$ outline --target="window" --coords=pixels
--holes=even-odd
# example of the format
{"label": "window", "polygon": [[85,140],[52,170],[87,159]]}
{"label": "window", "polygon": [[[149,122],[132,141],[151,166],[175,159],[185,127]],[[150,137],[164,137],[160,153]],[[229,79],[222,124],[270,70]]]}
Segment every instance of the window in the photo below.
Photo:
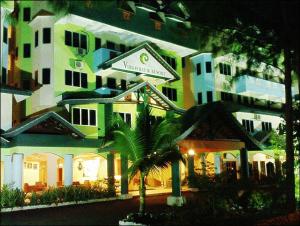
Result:
{"label": "window", "polygon": [[45,84],[50,84],[50,68],[43,68],[42,71],[42,83]]}
{"label": "window", "polygon": [[197,75],[201,75],[201,63],[197,63],[196,66],[196,73]]}
{"label": "window", "polygon": [[87,74],[85,73],[81,73],[81,87],[84,88],[88,88],[87,78]]}
{"label": "window", "polygon": [[22,81],[22,88],[25,90],[30,90],[30,80],[26,79],[25,79],[23,80]]}
{"label": "window", "polygon": [[200,106],[203,102],[202,101],[202,93],[200,91],[198,94],[198,103]]}
{"label": "window", "polygon": [[35,87],[38,86],[38,70],[36,70],[34,74],[35,82]]}
{"label": "window", "polygon": [[99,88],[103,87],[102,86],[102,77],[100,76],[96,76],[96,89]]}
{"label": "window", "polygon": [[177,66],[176,63],[176,59],[175,58],[163,55],[161,55],[164,60],[165,60],[175,71]]}
{"label": "window", "polygon": [[120,52],[125,53],[126,49],[126,46],[124,44],[120,44]]}
{"label": "window", "polygon": [[81,87],[80,86],[80,73],[79,72],[75,72],[74,70],[73,75],[73,86]]}
{"label": "window", "polygon": [[80,109],[76,108],[73,108],[73,124],[80,124]]}
{"label": "window", "polygon": [[88,88],[88,83],[87,74],[85,73],[76,72],[76,71],[65,70],[65,85],[75,86],[77,87]]}
{"label": "window", "polygon": [[211,64],[210,60],[209,62],[206,62],[206,73],[211,73],[212,71]]}
{"label": "window", "polygon": [[8,29],[5,27],[3,27],[3,43],[6,43],[7,45],[8,35]]}
{"label": "window", "polygon": [[72,32],[68,31],[65,31],[65,45],[70,46],[72,46]]}
{"label": "window", "polygon": [[254,124],[252,120],[247,120],[243,119],[242,122],[243,127],[247,130],[246,131],[253,133],[254,131]]}
{"label": "window", "polygon": [[80,36],[80,47],[84,49],[87,49],[87,36],[82,34]]}
{"label": "window", "polygon": [[38,31],[36,31],[35,34],[35,47],[39,46],[38,45]]}
{"label": "window", "polygon": [[73,32],[73,47],[79,47],[79,33]]}
{"label": "window", "polygon": [[88,109],[81,109],[81,124],[84,125],[88,125],[88,112],[89,114]]}
{"label": "window", "polygon": [[106,41],[108,42],[106,44],[108,49],[115,50],[115,43],[110,41]]}
{"label": "window", "polygon": [[116,79],[114,78],[109,78],[108,76],[107,81],[107,87],[110,88],[115,89],[116,87]]}
{"label": "window", "polygon": [[219,63],[219,66],[220,74],[227,75],[231,75],[231,66],[229,64]]}
{"label": "window", "polygon": [[213,95],[212,91],[207,91],[207,103],[211,103],[213,100]]}
{"label": "window", "polygon": [[272,129],[272,123],[270,122],[262,122],[262,131],[271,131]]}
{"label": "window", "polygon": [[96,110],[88,109],[73,108],[72,110],[73,114],[72,120],[73,118],[73,124],[82,125],[89,125],[96,126]]}
{"label": "window", "polygon": [[96,37],[95,40],[95,50],[97,50],[101,48],[101,39]]}
{"label": "window", "polygon": [[163,87],[162,86],[162,91],[164,95],[168,97],[169,99],[173,101],[177,101],[177,90],[173,88]]}
{"label": "window", "polygon": [[117,55],[117,53],[113,51],[111,51],[109,52],[110,56],[110,59],[112,59],[116,57]]}
{"label": "window", "polygon": [[126,80],[122,79],[121,82],[121,88],[122,90],[126,90],[127,86],[127,84]]}
{"label": "window", "polygon": [[7,82],[7,69],[3,67],[2,68],[2,73],[1,82],[2,84],[6,84]]}
{"label": "window", "polygon": [[72,85],[72,80],[73,82],[72,76],[73,78],[72,74],[72,71],[68,70],[65,70],[65,85]]}
{"label": "window", "polygon": [[46,44],[51,43],[51,28],[43,28],[43,43]]}
{"label": "window", "polygon": [[87,49],[87,36],[83,34],[80,34],[75,32],[65,31],[65,45],[76,47],[78,48],[79,47],[85,49]]}
{"label": "window", "polygon": [[31,45],[28,43],[27,43],[23,45],[23,57],[26,58],[30,58],[31,56]]}
{"label": "window", "polygon": [[31,12],[31,9],[29,7],[25,7],[23,10],[23,21],[30,21],[30,18],[31,14],[30,16]]}
{"label": "window", "polygon": [[122,118],[124,122],[128,124],[130,127],[131,125],[131,114],[129,113],[119,113],[120,117]]}

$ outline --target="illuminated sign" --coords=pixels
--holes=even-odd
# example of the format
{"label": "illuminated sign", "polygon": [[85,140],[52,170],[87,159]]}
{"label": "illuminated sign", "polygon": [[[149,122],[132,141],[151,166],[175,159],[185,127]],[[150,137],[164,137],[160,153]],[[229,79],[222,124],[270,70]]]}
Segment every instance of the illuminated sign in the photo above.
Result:
{"label": "illuminated sign", "polygon": [[136,73],[152,76],[159,77],[167,80],[172,79],[174,79],[174,76],[157,60],[145,49],[142,49],[112,64],[112,68],[118,70]]}

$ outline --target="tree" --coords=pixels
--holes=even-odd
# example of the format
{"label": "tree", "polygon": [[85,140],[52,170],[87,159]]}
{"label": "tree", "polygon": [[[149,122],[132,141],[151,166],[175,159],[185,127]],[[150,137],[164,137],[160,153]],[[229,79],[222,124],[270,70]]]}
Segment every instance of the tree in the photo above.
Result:
{"label": "tree", "polygon": [[140,204],[139,211],[142,215],[145,213],[146,179],[150,172],[157,171],[160,169],[168,167],[172,161],[179,160],[183,160],[182,156],[176,143],[176,138],[178,137],[180,129],[178,127],[178,123],[176,123],[174,118],[166,118],[161,121],[156,121],[154,124],[151,118],[151,108],[147,105],[143,105],[141,112],[138,114],[135,127],[131,128],[119,118],[113,119],[111,127],[107,134],[106,141],[105,143],[113,149],[118,151],[122,154],[128,155],[128,159],[132,164],[129,169],[130,179],[132,179],[135,175],[139,175],[140,179],[139,193],[140,197]]}
{"label": "tree", "polygon": [[[294,186],[295,182],[294,165],[293,130],[292,101],[291,89],[292,75],[292,71],[297,72],[299,55],[299,42],[300,38],[299,23],[300,19],[299,12],[300,5],[298,1],[282,1],[274,3],[267,1],[260,1],[256,0],[250,1],[238,1],[234,0],[228,1],[207,1],[203,0],[196,4],[192,1],[184,1],[191,12],[191,21],[197,26],[203,41],[200,46],[207,46],[208,42],[212,51],[220,50],[221,49],[225,52],[232,52],[246,55],[248,60],[249,65],[254,65],[260,62],[264,62],[268,65],[272,65],[280,67],[285,76],[285,97],[286,101],[284,115],[286,123],[286,132],[287,184],[288,210],[295,211],[295,193]],[[217,38],[212,42],[212,35]]]}

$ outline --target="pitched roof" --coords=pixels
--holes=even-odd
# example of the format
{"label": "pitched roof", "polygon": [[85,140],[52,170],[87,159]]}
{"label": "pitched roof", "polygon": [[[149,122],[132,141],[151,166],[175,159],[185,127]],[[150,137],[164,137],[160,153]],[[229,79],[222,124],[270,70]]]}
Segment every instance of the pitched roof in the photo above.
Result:
{"label": "pitched roof", "polygon": [[104,98],[106,97],[95,97],[97,98],[91,97],[93,98],[86,97],[74,99],[70,98],[71,99],[65,99],[59,102],[61,104],[78,104],[99,103],[113,103],[117,101],[131,93],[136,91],[142,88],[147,86],[152,92],[156,94],[156,96],[162,100],[167,106],[179,113],[181,113],[185,112],[185,110],[177,106],[171,101],[161,92],[154,86],[151,84],[147,82],[143,82],[129,89],[118,95],[119,96]]}
{"label": "pitched roof", "polygon": [[180,78],[180,77],[176,71],[157,53],[150,45],[148,42],[145,42],[135,48],[132,49],[127,52],[120,55],[110,60],[109,60],[98,66],[100,68],[106,69],[112,66],[112,64],[117,62],[137,52],[142,49],[146,49],[161,65],[175,77],[176,78],[172,80],[179,80]]}
{"label": "pitched roof", "polygon": [[14,137],[18,135],[45,121],[50,118],[51,118],[59,122],[69,129],[70,130],[79,137],[83,138],[86,136],[73,126],[73,125],[56,113],[52,111],[51,111],[28,119],[23,122],[15,127],[8,130],[3,133],[2,136],[5,138],[10,138]]}
{"label": "pitched roof", "polygon": [[[205,123],[213,116],[216,116],[213,118],[220,120],[224,126],[231,129],[232,132],[233,130],[236,137],[233,138],[245,142],[246,148],[249,150],[261,150],[263,149],[262,145],[247,132],[233,115],[227,110],[225,105],[221,102],[215,102],[199,106],[195,106],[191,108],[184,114],[183,119],[185,125],[183,129],[183,133],[178,137],[178,141],[182,140],[188,137],[192,132]],[[216,121],[211,122],[216,124]]]}

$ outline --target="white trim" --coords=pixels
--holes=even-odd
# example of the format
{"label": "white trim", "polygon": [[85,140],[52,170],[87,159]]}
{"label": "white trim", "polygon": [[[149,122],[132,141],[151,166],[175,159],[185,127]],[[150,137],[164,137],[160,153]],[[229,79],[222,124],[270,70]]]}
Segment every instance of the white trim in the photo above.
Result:
{"label": "white trim", "polygon": [[[71,110],[72,118],[72,123],[73,125],[84,126],[98,127],[97,111],[97,109],[89,108],[73,107],[72,108],[72,112]],[[88,110],[88,125],[83,125],[82,122],[82,110]],[[74,123],[73,109],[79,109],[79,118],[80,124],[78,124]],[[91,125],[90,122],[90,111],[93,110],[95,111],[95,119],[96,125]]]}

